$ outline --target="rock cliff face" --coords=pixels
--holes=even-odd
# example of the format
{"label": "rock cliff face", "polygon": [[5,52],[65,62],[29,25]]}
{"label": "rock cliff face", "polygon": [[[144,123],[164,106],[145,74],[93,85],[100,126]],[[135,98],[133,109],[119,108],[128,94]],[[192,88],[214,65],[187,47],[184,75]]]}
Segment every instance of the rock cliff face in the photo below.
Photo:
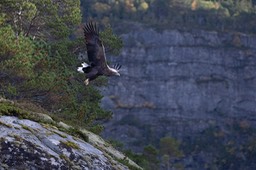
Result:
{"label": "rock cliff face", "polygon": [[1,170],[8,169],[51,169],[56,170],[61,169],[84,170],[88,169],[93,170],[111,170],[115,169],[118,170],[123,169],[121,170],[130,169],[125,165],[119,163],[119,159],[127,162],[127,165],[139,170],[141,168],[120,152],[115,149],[98,136],[84,129],[76,129],[61,122],[57,123],[48,115],[40,113],[31,112],[24,110],[17,106],[14,102],[5,100],[0,97],[0,167]]}
{"label": "rock cliff face", "polygon": [[131,148],[139,152],[143,144],[157,143],[162,136],[173,136],[181,139],[185,136],[193,135],[201,131],[210,126],[217,126],[224,127],[229,122],[235,120],[242,120],[255,127],[256,121],[256,36],[242,34],[240,33],[225,33],[201,31],[182,32],[177,30],[173,30],[158,32],[151,29],[137,29],[136,31],[122,35],[124,46],[120,57],[111,57],[113,63],[117,62],[123,65],[121,72],[122,76],[117,78],[110,78],[108,86],[102,89],[104,96],[102,103],[103,107],[112,110],[114,114],[112,120],[104,125],[106,128],[103,135],[109,138],[117,139],[122,141]]}

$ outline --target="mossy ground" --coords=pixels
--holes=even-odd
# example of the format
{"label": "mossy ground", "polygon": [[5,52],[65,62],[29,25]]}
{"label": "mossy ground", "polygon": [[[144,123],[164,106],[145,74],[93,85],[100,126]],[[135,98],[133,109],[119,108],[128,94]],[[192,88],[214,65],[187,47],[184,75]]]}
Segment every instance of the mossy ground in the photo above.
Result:
{"label": "mossy ground", "polygon": [[[66,129],[62,127],[58,127],[56,118],[55,119],[56,121],[49,121],[47,122],[43,117],[44,114],[42,113],[32,112],[28,110],[30,110],[28,107],[29,105],[34,107],[31,109],[35,111],[39,109],[37,108],[31,104],[26,104],[26,106],[24,109],[24,103],[21,107],[18,103],[11,102],[6,100],[1,100],[0,105],[0,116],[6,115],[7,116],[14,116],[19,118],[20,119],[29,119],[37,122],[42,124],[44,126],[53,126],[60,130],[65,132],[76,137],[78,137],[85,141],[86,142],[88,142],[88,136],[86,135],[76,128],[70,128]],[[30,131],[32,130],[30,128],[26,126],[22,126],[22,128],[26,129]],[[7,126],[9,125],[4,125]]]}
{"label": "mossy ground", "polygon": [[[91,141],[94,139],[89,139],[89,134],[88,134],[81,129],[81,130],[75,127],[67,125],[64,123],[60,123],[57,118],[51,119],[50,114],[47,114],[47,112],[43,113],[39,113],[40,109],[35,106],[35,105],[27,103],[26,104],[22,103],[22,106],[18,103],[12,101],[4,100],[0,100],[0,116],[14,116],[19,118],[20,119],[27,119],[40,123],[42,126],[50,129],[56,129],[56,133],[54,130],[51,131],[64,138],[68,137],[57,132],[59,130],[63,132],[73,136],[81,139],[86,142],[90,143],[100,150],[102,150],[106,155],[110,155],[108,157],[121,163],[125,165],[131,169],[140,169],[128,163],[130,160],[128,158],[120,159],[106,151],[106,153],[103,147],[110,147],[110,144],[106,143],[101,146],[96,146],[95,141]],[[60,143],[70,148],[77,149],[81,148],[76,143],[64,140]],[[31,132],[34,133],[33,129],[25,125],[22,125],[21,129],[22,128]],[[30,110],[29,106],[32,106],[32,113]],[[7,124],[2,124],[10,128]],[[0,124],[1,126],[1,121]],[[65,125],[60,125],[63,124]]]}
{"label": "mossy ground", "polygon": [[76,143],[69,141],[62,141],[63,144],[71,148],[76,149],[80,149],[80,148]]}

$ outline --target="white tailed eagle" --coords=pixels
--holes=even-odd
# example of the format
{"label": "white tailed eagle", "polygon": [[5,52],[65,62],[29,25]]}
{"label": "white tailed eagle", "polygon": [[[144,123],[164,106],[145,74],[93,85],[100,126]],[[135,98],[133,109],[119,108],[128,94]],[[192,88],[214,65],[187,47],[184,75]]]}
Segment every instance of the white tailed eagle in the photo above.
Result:
{"label": "white tailed eagle", "polygon": [[86,80],[84,81],[85,85],[88,85],[90,81],[91,81],[102,75],[107,76],[120,76],[119,71],[121,67],[121,65],[117,64],[113,66],[113,68],[109,67],[107,63],[106,58],[105,49],[101,40],[100,39],[99,34],[99,30],[96,25],[95,23],[90,22],[85,25],[83,29],[84,31],[84,35],[86,44],[87,52],[89,63],[81,63],[82,67],[78,67],[77,71],[86,74]]}

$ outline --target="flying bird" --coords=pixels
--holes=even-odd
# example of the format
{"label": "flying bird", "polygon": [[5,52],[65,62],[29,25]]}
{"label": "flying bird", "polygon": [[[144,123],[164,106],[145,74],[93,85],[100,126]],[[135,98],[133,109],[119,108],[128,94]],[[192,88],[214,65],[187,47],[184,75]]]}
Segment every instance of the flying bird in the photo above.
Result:
{"label": "flying bird", "polygon": [[87,84],[88,86],[89,82],[95,79],[99,76],[120,76],[119,69],[120,71],[121,65],[117,64],[115,64],[112,68],[107,64],[105,50],[102,40],[100,39],[99,30],[94,22],[89,22],[83,28],[86,46],[87,50],[87,54],[89,63],[82,62],[84,63],[80,64],[83,66],[77,68],[77,71],[86,74],[86,78],[84,82],[86,86]]}

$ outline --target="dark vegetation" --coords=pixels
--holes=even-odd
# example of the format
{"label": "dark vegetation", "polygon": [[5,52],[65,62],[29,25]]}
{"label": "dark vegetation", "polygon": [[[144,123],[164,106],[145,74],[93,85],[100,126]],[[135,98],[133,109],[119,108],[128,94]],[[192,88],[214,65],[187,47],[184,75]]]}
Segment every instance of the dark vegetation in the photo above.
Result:
{"label": "dark vegetation", "polygon": [[[89,141],[88,136],[82,132],[77,128],[73,127],[68,129],[61,126],[56,122],[51,119],[51,121],[47,115],[45,118],[44,114],[31,111],[35,109],[38,110],[38,108],[30,105],[29,109],[24,106],[24,103],[16,103],[12,101],[7,100],[0,97],[0,116],[15,116],[21,119],[29,119],[34,121],[39,122],[45,125],[52,125],[56,127],[60,130],[65,132],[73,136],[78,137],[82,139],[87,142]],[[30,131],[32,131],[32,129],[24,125],[23,124],[23,128],[26,129]],[[11,128],[13,128],[9,125],[4,124],[4,125],[9,127]],[[58,118],[54,118],[58,121],[60,120]],[[2,123],[3,124],[1,121],[0,124]]]}
{"label": "dark vegetation", "polygon": [[126,155],[147,170],[164,169],[224,169],[222,170],[230,169],[234,170],[247,169],[254,169],[256,165],[255,161],[256,157],[256,129],[252,127],[248,121],[244,120],[232,120],[225,127],[221,127],[212,125],[206,129],[194,136],[181,139],[179,139],[169,136],[161,138],[158,142],[152,145],[150,144],[144,147],[142,153],[135,153],[130,150],[124,149],[121,143],[116,141],[109,141],[112,145],[117,147],[119,150],[123,150]]}
{"label": "dark vegetation", "polygon": [[[121,32],[128,32],[132,30],[129,24],[131,23],[136,25],[138,23],[161,30],[168,29],[177,29],[187,31],[201,29],[213,31],[225,31],[240,32],[252,34],[256,33],[256,0],[81,0],[82,12],[85,20],[90,18],[96,20],[104,25],[109,24],[113,25],[115,29]],[[146,169],[235,169],[254,169],[256,165],[252,159],[256,159],[255,139],[256,131],[249,123],[244,120],[234,120],[224,127],[211,126],[193,137],[188,137],[184,139],[180,139],[170,136],[164,136],[159,140],[155,139],[150,133],[150,128],[139,124],[136,118],[125,117],[120,123],[131,126],[136,126],[145,130],[145,136],[147,136],[147,142],[143,141],[138,141],[146,145],[142,152],[137,154],[129,150],[127,151],[120,142],[112,140],[110,142],[118,148],[126,152],[127,156],[131,158]]]}
{"label": "dark vegetation", "polygon": [[[110,24],[120,28],[124,31],[130,31],[121,23],[130,22],[138,22],[161,29],[173,28],[184,29],[200,29],[256,33],[256,0],[250,0],[80,0],[67,0],[63,1],[51,0],[0,0],[0,95],[6,98],[20,102],[24,106],[31,108],[37,111],[48,111],[54,116],[77,127],[87,127],[98,134],[102,129],[101,121],[111,118],[111,113],[99,107],[99,103],[102,97],[96,87],[106,84],[106,78],[96,80],[92,85],[85,88],[83,81],[84,77],[76,72],[76,67],[80,62],[77,58],[80,52],[84,51],[81,27],[81,20],[85,21],[93,19],[106,26]],[[161,167],[165,169],[175,168],[180,169],[192,168],[197,169],[239,169],[255,167],[256,151],[256,131],[245,121],[233,121],[225,130],[214,126],[210,127],[193,138],[188,138],[181,141],[169,136],[146,146],[141,154],[136,154],[131,151],[125,151],[127,155],[132,158],[145,169],[157,169]],[[113,35],[112,28],[108,27],[101,33],[107,46],[107,51],[118,55],[122,46],[120,39]],[[0,111],[15,114],[21,111],[19,107],[15,109],[11,106],[0,105]],[[113,140],[111,143],[122,150],[122,144]],[[82,16],[79,10],[81,4]],[[205,157],[212,157],[211,161]]]}
{"label": "dark vegetation", "polygon": [[[84,46],[81,22],[80,0],[68,0],[64,1],[46,0],[41,1],[31,0],[2,0],[0,3],[0,67],[0,95],[8,99],[32,103],[48,111],[54,116],[77,127],[86,127],[98,134],[103,128],[99,122],[111,118],[111,113],[100,108],[99,103],[102,97],[96,87],[106,84],[106,79],[101,79],[97,81],[91,86],[85,87],[83,83],[84,76],[76,72],[76,66],[82,62],[78,60],[78,54],[82,53],[86,50]],[[106,31],[101,33],[104,38],[104,41],[108,39],[107,46],[110,52],[117,54],[122,45],[120,39],[112,34],[111,28],[107,28]]]}
{"label": "dark vegetation", "polygon": [[83,11],[84,19],[91,18],[96,19],[105,24],[110,23],[121,28],[122,31],[129,31],[124,27],[120,26],[125,21],[134,21],[142,23],[151,27],[157,28],[161,30],[169,28],[176,28],[184,30],[199,29],[229,31],[235,31],[252,33],[256,33],[256,0],[81,0],[81,3]]}

